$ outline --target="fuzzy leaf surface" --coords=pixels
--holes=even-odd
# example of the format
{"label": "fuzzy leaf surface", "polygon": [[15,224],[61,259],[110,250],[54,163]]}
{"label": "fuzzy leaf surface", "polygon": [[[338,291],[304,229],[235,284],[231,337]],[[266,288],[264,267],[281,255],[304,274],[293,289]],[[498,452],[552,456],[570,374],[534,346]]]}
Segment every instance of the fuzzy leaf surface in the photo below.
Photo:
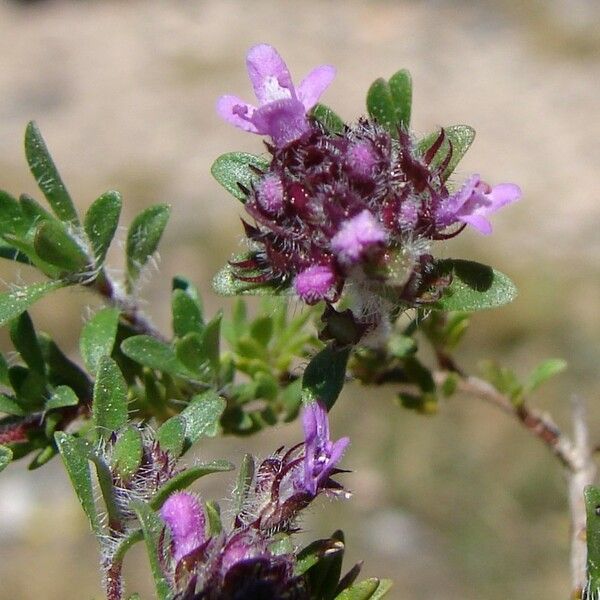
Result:
{"label": "fuzzy leaf surface", "polygon": [[170,214],[170,207],[165,204],[159,204],[146,209],[133,220],[128,232],[126,245],[127,267],[127,279],[130,289],[137,280],[141,271],[151,257],[156,251]]}
{"label": "fuzzy leaf surface", "polygon": [[453,277],[452,284],[445,290],[441,299],[430,306],[435,310],[470,312],[498,307],[512,302],[517,294],[516,286],[507,276],[489,266],[471,261],[456,259],[438,260],[437,265],[441,273],[451,273]]}
{"label": "fuzzy leaf surface", "polygon": [[33,304],[52,291],[64,287],[65,283],[61,281],[50,281],[33,284],[28,286],[19,288],[0,294],[0,326],[4,326],[9,321],[18,316],[29,308]]}
{"label": "fuzzy leaf surface", "polygon": [[80,353],[88,370],[93,373],[97,370],[100,360],[104,356],[110,356],[112,352],[116,337],[120,314],[120,310],[116,308],[108,307],[100,310],[85,324],[82,330],[79,343]]}
{"label": "fuzzy leaf surface", "polygon": [[83,441],[76,437],[63,432],[57,432],[55,435],[55,440],[73,487],[80,503],[90,523],[92,530],[98,535],[101,531],[101,526],[94,500],[94,491],[88,459],[89,450]]}
{"label": "fuzzy leaf surface", "polygon": [[78,217],[72,200],[65,186],[50,154],[36,122],[31,121],[27,126],[25,136],[25,154],[32,174],[55,214],[63,221],[67,222],[78,223]]}
{"label": "fuzzy leaf surface", "polygon": [[94,423],[98,430],[99,438],[109,438],[113,432],[117,431],[127,423],[128,412],[127,397],[127,384],[116,362],[106,355],[99,359],[93,394],[93,402],[92,413]]}
{"label": "fuzzy leaf surface", "polygon": [[122,199],[120,194],[115,191],[108,191],[95,200],[86,213],[84,220],[84,228],[93,250],[96,261],[96,265],[99,266],[104,262],[110,244],[113,239],[117,229],[122,206]]}
{"label": "fuzzy leaf surface", "polygon": [[269,162],[263,158],[252,154],[241,152],[231,152],[219,156],[214,162],[211,168],[211,172],[214,178],[231,194],[237,199],[243,202],[246,200],[246,195],[238,185],[238,183],[242,184],[245,188],[250,189],[254,183],[258,180],[259,176],[253,168],[263,172],[267,170],[269,166]]}

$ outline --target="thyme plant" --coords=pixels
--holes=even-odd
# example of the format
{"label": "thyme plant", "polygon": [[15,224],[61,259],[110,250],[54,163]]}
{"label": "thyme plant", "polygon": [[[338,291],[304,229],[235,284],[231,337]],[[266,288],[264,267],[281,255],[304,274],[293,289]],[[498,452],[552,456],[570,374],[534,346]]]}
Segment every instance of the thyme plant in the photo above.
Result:
{"label": "thyme plant", "polygon": [[[171,207],[154,205],[137,214],[127,230],[125,277],[115,280],[105,262],[119,223],[122,201],[119,192],[104,192],[81,218],[35,123],[28,124],[25,136],[25,157],[50,210],[31,197],[0,192],[0,256],[37,270],[44,279],[29,286],[15,286],[0,295],[0,323],[8,327],[15,354],[0,360],[0,469],[27,456],[34,471],[59,454],[100,549],[102,578],[107,600],[140,597],[126,594],[121,565],[128,550],[139,541],[144,543],[159,600],[266,599],[364,600],[384,597],[392,583],[386,579],[360,579],[361,564],[342,569],[345,541],[341,530],[300,548],[295,540],[303,510],[324,495],[346,501],[350,496],[343,483],[348,438],[329,432],[328,414],[350,378],[368,386],[385,384],[405,409],[434,414],[440,398],[469,392],[511,415],[556,454],[568,474],[573,531],[573,598],[596,598],[600,584],[600,491],[590,486],[596,477],[581,405],[577,405],[575,439],[569,440],[549,419],[528,406],[531,392],[565,367],[563,360],[545,361],[523,382],[508,369],[490,366],[483,379],[465,373],[454,354],[473,311],[501,306],[516,297],[511,279],[489,266],[467,260],[436,257],[438,242],[453,239],[469,226],[486,235],[491,233],[490,215],[521,197],[520,189],[512,183],[488,184],[476,173],[461,183],[450,179],[475,136],[467,125],[447,126],[419,139],[411,130],[412,82],[406,70],[374,82],[367,92],[367,114],[348,123],[318,100],[336,76],[333,66],[318,66],[295,86],[285,63],[271,45],[253,46],[247,54],[248,74],[258,102],[256,106],[228,94],[217,100],[217,112],[227,123],[266,138],[263,154],[232,152],[218,158],[211,169],[216,180],[244,206],[247,250],[233,257],[212,280],[216,293],[240,297],[230,316],[205,314],[197,289],[185,277],[175,277],[171,289],[172,333],[158,332],[144,315],[135,293],[140,275],[157,250]],[[247,454],[238,468],[230,512],[222,516],[217,501],[203,496],[201,483],[188,491],[198,479],[231,471],[235,466],[223,460],[185,465],[180,460],[194,444],[207,445],[214,436],[246,436],[276,424],[301,419],[303,435],[290,449],[274,443],[272,454],[260,461]],[[27,311],[36,301],[60,288],[82,286],[99,294],[105,303],[81,328],[78,360],[70,358],[47,333],[38,331]],[[258,316],[248,317],[243,295],[263,296]],[[581,534],[585,526],[584,487],[587,501],[589,558]],[[423,347],[433,350],[436,365],[422,359]],[[288,312],[289,301],[306,305],[303,311]]]}

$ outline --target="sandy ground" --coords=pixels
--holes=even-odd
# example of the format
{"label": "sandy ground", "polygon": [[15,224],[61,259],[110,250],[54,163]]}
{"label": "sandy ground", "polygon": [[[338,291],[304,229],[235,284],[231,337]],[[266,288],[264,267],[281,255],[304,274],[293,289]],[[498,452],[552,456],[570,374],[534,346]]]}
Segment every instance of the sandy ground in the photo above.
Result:
{"label": "sandy ground", "polygon": [[[36,119],[79,206],[87,206],[107,188],[121,189],[126,201],[124,224],[143,206],[164,200],[173,204],[172,224],[164,242],[161,274],[148,284],[144,294],[150,303],[165,301],[169,277],[178,271],[204,282],[239,244],[238,206],[209,177],[209,166],[218,154],[235,149],[260,151],[260,139],[232,129],[215,116],[214,102],[225,91],[251,98],[243,61],[247,47],[262,40],[278,47],[298,79],[317,63],[335,64],[339,74],[324,100],[350,121],[363,112],[365,90],[375,77],[409,67],[415,83],[414,129],[425,134],[439,125],[467,122],[479,135],[456,178],[478,171],[491,182],[512,181],[523,187],[524,201],[494,219],[495,235],[487,240],[471,232],[460,246],[516,275],[524,291],[517,306],[492,319],[479,337],[494,352],[511,338],[514,358],[526,364],[557,352],[572,352],[580,367],[574,374],[591,396],[599,391],[592,378],[600,354],[592,340],[600,331],[597,309],[600,298],[600,205],[597,178],[600,168],[600,5],[592,0],[507,2],[219,0],[167,2],[152,0],[121,2],[42,2],[26,7],[0,2],[0,185],[11,192],[36,192],[22,156],[22,134],[27,120]],[[467,421],[458,409],[450,408],[442,423],[431,425],[400,412],[386,426],[387,442],[360,449],[361,432],[380,427],[369,414],[358,424],[340,416],[339,427],[358,434],[352,454],[359,477],[354,480],[356,512],[325,508],[313,516],[314,528],[339,513],[358,543],[371,572],[397,579],[394,598],[479,599],[565,597],[567,588],[565,553],[566,526],[560,494],[545,507],[543,522],[525,514],[513,492],[495,490],[491,482],[502,469],[497,454],[513,433],[476,426],[490,415],[472,407]],[[56,460],[41,477],[25,476],[16,467],[0,477],[0,599],[74,599],[100,597],[93,549]],[[66,296],[60,313],[45,305],[38,310],[40,324],[71,345],[81,305],[91,300]],[[455,457],[461,468],[439,457],[447,450],[439,441],[454,420],[479,449],[481,456]],[[463,498],[460,481],[472,471],[482,475],[504,521],[481,515],[477,492]],[[530,475],[547,457],[532,450],[523,468],[517,458],[506,476],[524,489],[546,489]],[[538,546],[494,568],[494,553],[538,536]],[[463,511],[476,511],[474,519],[453,520],[458,533],[450,534],[443,524],[455,492]],[[436,468],[447,477],[459,477],[441,497],[433,496]],[[167,312],[150,308],[159,326],[168,326]],[[542,332],[542,342],[518,343],[518,337]],[[398,479],[386,481],[383,457]],[[408,456],[418,452],[424,464],[416,469]],[[203,284],[210,310],[219,303]],[[575,333],[559,340],[566,322]],[[270,432],[254,443],[268,448]],[[14,274],[3,267],[2,276],[10,281]],[[394,432],[403,431],[403,446]],[[134,564],[144,564],[141,551]]]}

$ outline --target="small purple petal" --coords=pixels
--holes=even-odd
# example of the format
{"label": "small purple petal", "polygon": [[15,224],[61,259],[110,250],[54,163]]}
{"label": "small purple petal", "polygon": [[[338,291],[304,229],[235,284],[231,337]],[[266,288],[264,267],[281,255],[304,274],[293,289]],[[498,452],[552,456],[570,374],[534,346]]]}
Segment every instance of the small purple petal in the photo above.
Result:
{"label": "small purple petal", "polygon": [[335,275],[331,267],[326,265],[313,265],[298,273],[294,281],[294,288],[299,297],[306,302],[313,303],[325,298],[335,282]]}
{"label": "small purple petal", "polygon": [[256,192],[257,200],[264,211],[270,215],[275,215],[280,212],[284,204],[284,194],[283,185],[280,178],[273,174],[268,174],[262,178],[257,186]]}
{"label": "small purple petal", "polygon": [[355,263],[360,259],[364,252],[372,246],[387,241],[387,233],[377,221],[369,210],[365,209],[362,212],[342,223],[340,230],[335,234],[331,241],[331,247],[341,262],[347,264],[351,264]]}
{"label": "small purple petal", "polygon": [[320,488],[328,479],[337,464],[341,459],[349,443],[349,438],[345,437],[335,442],[330,441],[329,425],[327,412],[322,402],[317,401],[310,404],[303,409],[302,417],[305,439],[304,478],[302,484],[306,492],[313,496],[317,494]]}
{"label": "small purple petal", "polygon": [[297,96],[304,106],[305,110],[308,111],[316,104],[320,97],[333,80],[337,71],[333,66],[327,65],[322,65],[314,69],[302,80],[297,89]]}
{"label": "small purple petal", "polygon": [[256,127],[251,121],[252,116],[256,109],[255,107],[232,95],[222,95],[217,102],[217,113],[225,120],[231,124],[246,131],[254,133],[259,133]]}
{"label": "small purple petal", "polygon": [[490,235],[492,232],[492,228],[491,224],[484,216],[478,215],[472,214],[474,215],[467,215],[458,217],[459,220],[470,225],[479,231],[482,235]]}
{"label": "small purple petal", "polygon": [[260,106],[284,98],[295,98],[295,90],[287,66],[277,51],[271,45],[261,44],[253,47],[247,52],[247,70]]}
{"label": "small purple petal", "polygon": [[205,517],[203,509],[197,499],[191,494],[187,492],[176,492],[169,497],[160,509],[160,516],[167,525],[170,531],[172,540],[173,557],[176,562],[202,545],[205,540]]}
{"label": "small purple petal", "polygon": [[436,216],[436,222],[439,227],[443,228],[459,221],[469,224],[485,235],[490,235],[492,229],[487,217],[504,206],[518,200],[522,194],[519,187],[513,184],[502,184],[492,187],[480,180],[479,175],[473,175],[458,192],[445,200],[440,207]]}
{"label": "small purple petal", "polygon": [[298,100],[290,99],[281,99],[260,106],[253,114],[252,121],[258,133],[265,135],[269,135],[273,140],[276,146],[280,147],[284,146],[297,139],[310,128],[303,105]]}

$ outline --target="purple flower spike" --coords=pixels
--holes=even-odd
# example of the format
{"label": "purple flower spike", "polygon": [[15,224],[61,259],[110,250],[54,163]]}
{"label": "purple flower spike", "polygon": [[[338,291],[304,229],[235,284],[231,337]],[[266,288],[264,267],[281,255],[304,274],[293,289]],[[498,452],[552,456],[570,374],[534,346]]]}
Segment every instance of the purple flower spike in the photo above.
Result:
{"label": "purple flower spike", "polygon": [[330,266],[324,265],[314,265],[305,269],[298,274],[294,281],[294,288],[299,297],[304,301],[308,303],[315,303],[325,298],[335,282],[335,275]]}
{"label": "purple flower spike", "polygon": [[176,562],[201,546],[205,541],[205,517],[203,509],[197,499],[191,494],[187,492],[174,492],[164,503],[160,511],[161,518],[168,526],[171,534],[173,557]]}
{"label": "purple flower spike", "polygon": [[349,442],[349,438],[345,437],[333,443],[330,438],[328,418],[327,412],[322,402],[317,401],[304,408],[302,416],[305,440],[304,475],[303,487],[311,496],[315,496],[321,487],[325,485],[335,467],[342,457]]}
{"label": "purple flower spike", "polygon": [[342,223],[340,230],[335,234],[331,241],[331,248],[336,254],[339,260],[344,264],[353,264],[359,261],[365,251],[372,246],[378,244],[387,242],[387,233],[377,221],[369,210],[365,209],[362,212]]}
{"label": "purple flower spike", "polygon": [[228,95],[221,96],[217,103],[217,111],[220,116],[233,125],[247,131],[271,137],[276,146],[283,147],[298,138],[310,128],[306,114],[316,103],[335,76],[335,69],[327,65],[320,66],[311,71],[296,89],[293,83],[288,68],[276,50],[271,45],[261,44],[251,48],[247,55],[247,69],[258,103],[258,107],[248,104],[236,96]]}
{"label": "purple flower spike", "polygon": [[440,208],[437,219],[438,225],[442,227],[450,225],[456,221],[460,221],[471,225],[484,235],[489,235],[493,230],[487,217],[504,206],[517,201],[521,196],[521,190],[517,185],[504,183],[492,187],[480,179],[479,175],[473,175],[457,193],[451,196],[447,200]]}

